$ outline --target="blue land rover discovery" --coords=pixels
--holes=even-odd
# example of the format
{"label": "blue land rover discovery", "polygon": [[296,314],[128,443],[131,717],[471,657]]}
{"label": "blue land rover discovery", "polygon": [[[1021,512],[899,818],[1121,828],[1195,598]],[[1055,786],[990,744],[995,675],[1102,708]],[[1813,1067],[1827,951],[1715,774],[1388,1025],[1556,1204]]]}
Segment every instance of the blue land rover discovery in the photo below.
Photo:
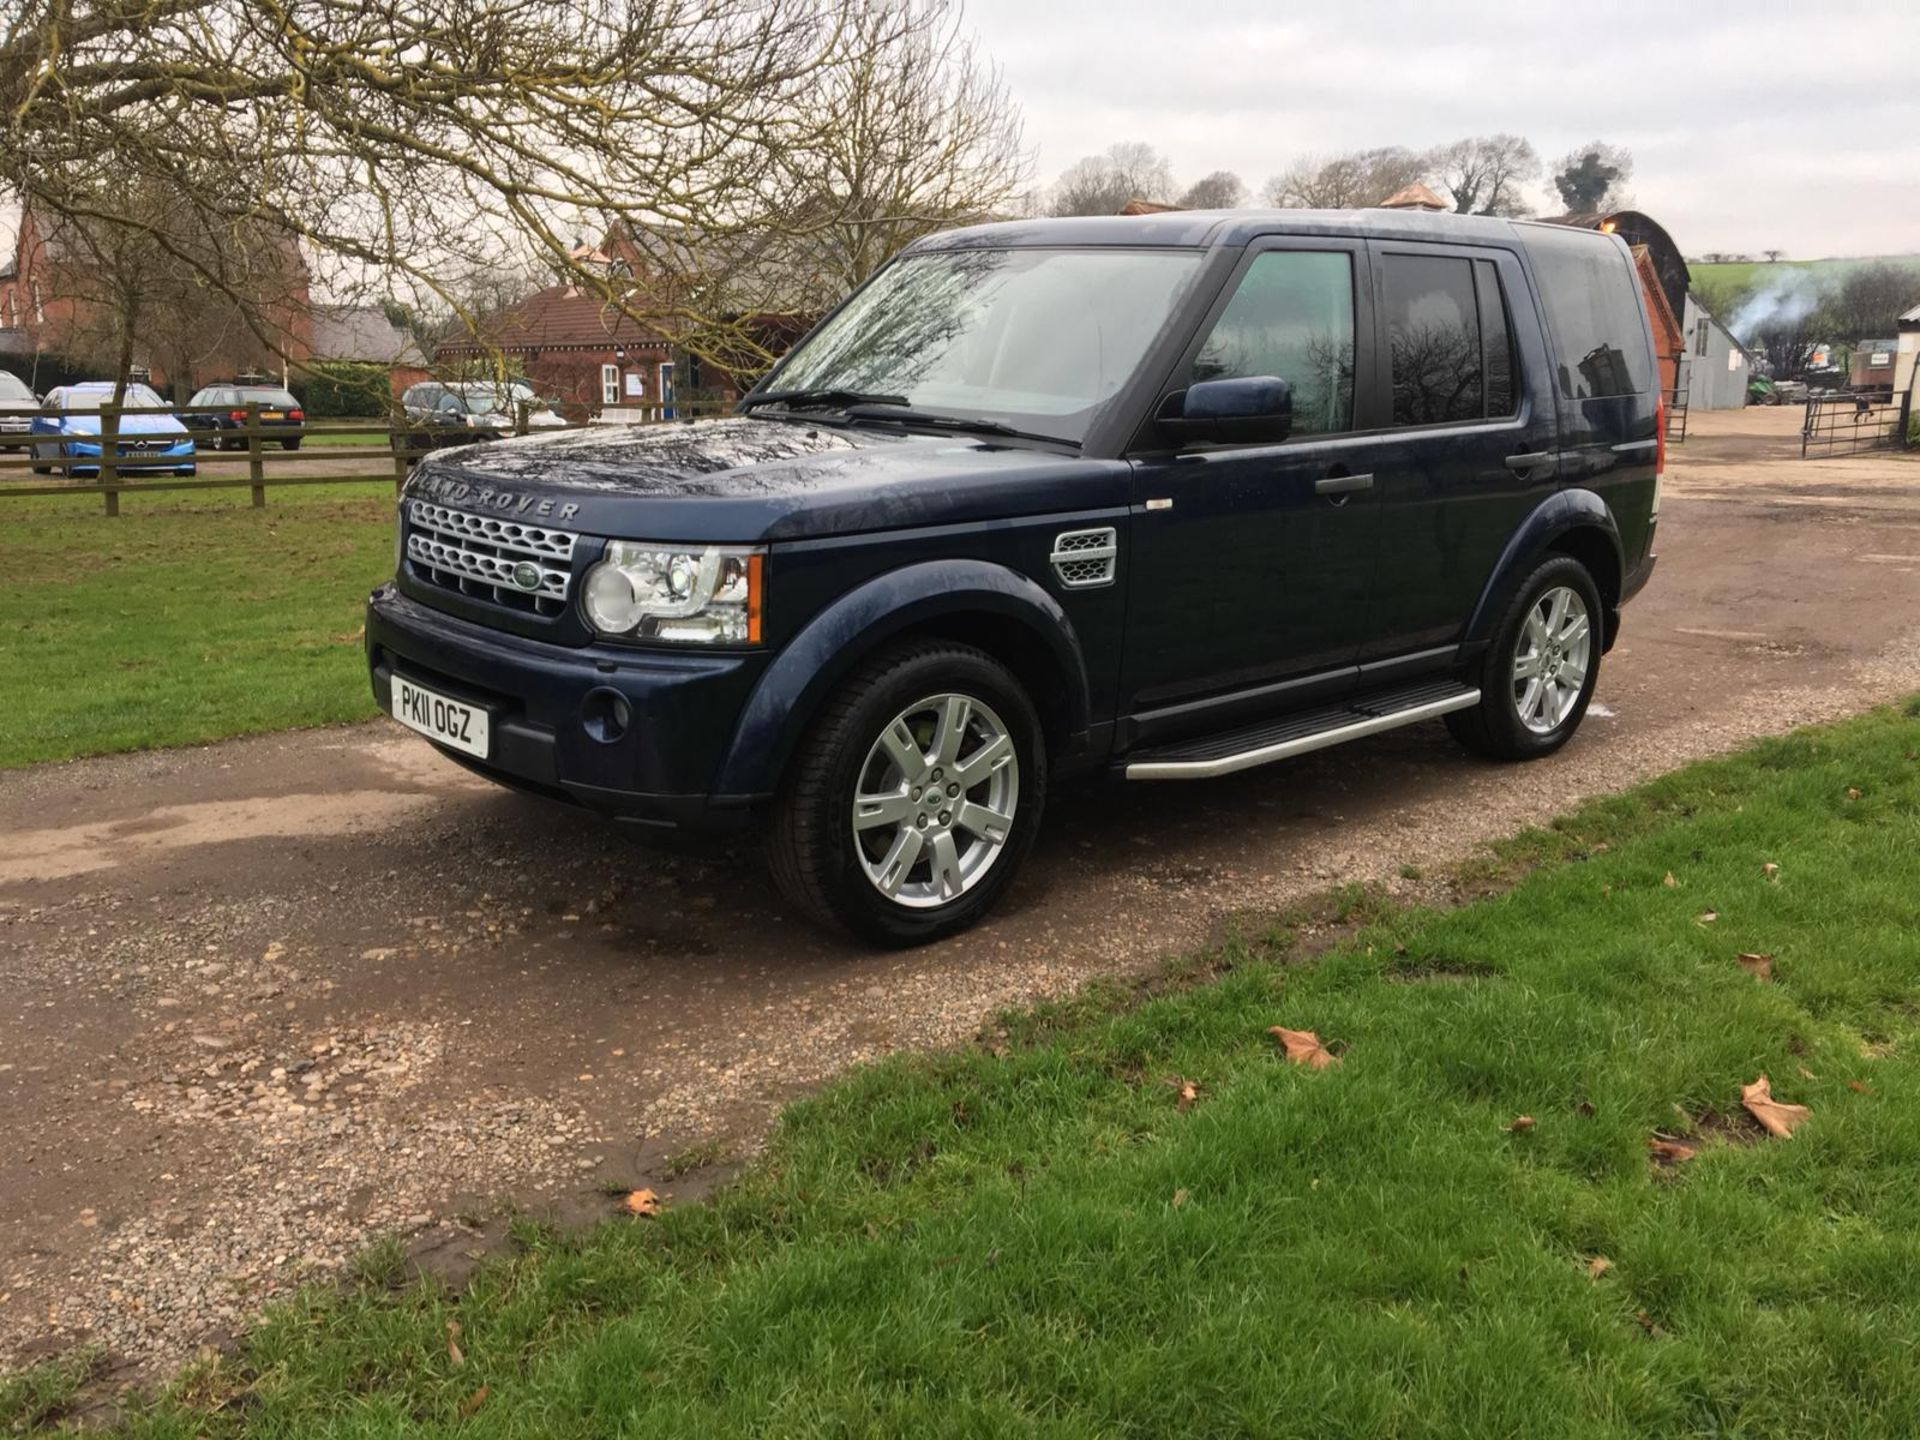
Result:
{"label": "blue land rover discovery", "polygon": [[973,923],[1005,892],[1033,839],[1051,780],[1096,769],[1133,781],[1204,780],[1433,717],[1478,752],[1518,760],[1555,751],[1579,726],[1624,605],[1651,572],[1664,430],[1651,334],[1628,248],[1615,236],[1549,224],[1380,211],[1200,213],[1003,223],[923,239],[832,312],[726,420],[571,432],[444,451],[421,462],[401,496],[399,573],[371,597],[365,634],[380,704],[463,764],[505,783],[655,827],[764,825],[775,879],[805,911],[884,944],[923,942]]}

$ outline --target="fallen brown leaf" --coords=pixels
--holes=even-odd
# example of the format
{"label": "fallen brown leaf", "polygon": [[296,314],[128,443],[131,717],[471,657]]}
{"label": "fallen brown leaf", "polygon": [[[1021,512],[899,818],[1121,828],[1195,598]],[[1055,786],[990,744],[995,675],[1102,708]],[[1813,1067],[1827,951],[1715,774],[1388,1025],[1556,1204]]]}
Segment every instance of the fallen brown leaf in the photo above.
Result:
{"label": "fallen brown leaf", "polygon": [[1666,1164],[1677,1164],[1692,1160],[1697,1154],[1697,1147],[1655,1133],[1648,1141],[1648,1148],[1655,1162]]}
{"label": "fallen brown leaf", "polygon": [[1200,1088],[1196,1082],[1174,1076],[1166,1082],[1176,1091],[1176,1108],[1183,1113],[1187,1110],[1198,1100]]}
{"label": "fallen brown leaf", "polygon": [[1862,793],[1858,788],[1850,787],[1846,791],[1846,798],[1850,801],[1857,801],[1862,797]]}
{"label": "fallen brown leaf", "polygon": [[624,1206],[628,1212],[637,1216],[652,1216],[658,1214],[660,1203],[655,1193],[650,1189],[637,1189],[632,1191],[625,1197]]}
{"label": "fallen brown leaf", "polygon": [[1511,1134],[1523,1134],[1534,1128],[1537,1122],[1534,1117],[1527,1115],[1522,1115],[1515,1118],[1506,1128],[1507,1132]]}
{"label": "fallen brown leaf", "polygon": [[1587,1270],[1590,1279],[1596,1281],[1612,1268],[1612,1262],[1604,1256],[1596,1256],[1588,1263]]}
{"label": "fallen brown leaf", "polygon": [[1780,867],[1776,862],[1765,862],[1762,867],[1764,877],[1771,882],[1776,882]]}
{"label": "fallen brown leaf", "polygon": [[1702,912],[1697,918],[1697,923],[1703,925],[1715,922],[1719,917],[1717,911],[1709,909]]}
{"label": "fallen brown leaf", "polygon": [[1802,1078],[1811,1081],[1817,1081],[1817,1076],[1809,1069],[1803,1065],[1796,1065],[1797,1071]]}
{"label": "fallen brown leaf", "polygon": [[1648,1312],[1643,1309],[1635,1312],[1634,1319],[1650,1338],[1662,1338],[1666,1333],[1653,1321]]}
{"label": "fallen brown leaf", "polygon": [[1796,1127],[1811,1116],[1811,1111],[1807,1107],[1775,1100],[1771,1095],[1768,1077],[1764,1073],[1753,1082],[1742,1087],[1742,1104],[1752,1116],[1771,1134],[1779,1138],[1789,1138]]}
{"label": "fallen brown leaf", "polygon": [[490,1392],[490,1387],[482,1385],[462,1403],[459,1409],[460,1416],[464,1418],[472,1416],[484,1403]]}
{"label": "fallen brown leaf", "polygon": [[461,1327],[456,1320],[448,1320],[446,1326],[448,1336],[447,1351],[451,1363],[456,1367],[464,1366],[464,1355],[458,1343]]}
{"label": "fallen brown leaf", "polygon": [[1270,1028],[1270,1033],[1279,1039],[1288,1062],[1307,1065],[1311,1068],[1326,1068],[1339,1063],[1339,1058],[1326,1050],[1315,1032],[1291,1030],[1277,1025]]}
{"label": "fallen brown leaf", "polygon": [[1177,1209],[1183,1207],[1189,1199],[1189,1191],[1183,1187],[1175,1191],[1171,1200],[1172,1207]]}
{"label": "fallen brown leaf", "polygon": [[1769,981],[1772,975],[1773,958],[1771,954],[1759,953],[1742,953],[1736,956],[1737,963],[1761,981]]}
{"label": "fallen brown leaf", "polygon": [[1848,1080],[1846,1083],[1849,1088],[1861,1094],[1871,1095],[1874,1093],[1868,1085],[1858,1080]]}
{"label": "fallen brown leaf", "polygon": [[1673,872],[1670,871],[1665,874],[1663,881],[1663,885],[1668,888],[1677,888],[1679,883]]}

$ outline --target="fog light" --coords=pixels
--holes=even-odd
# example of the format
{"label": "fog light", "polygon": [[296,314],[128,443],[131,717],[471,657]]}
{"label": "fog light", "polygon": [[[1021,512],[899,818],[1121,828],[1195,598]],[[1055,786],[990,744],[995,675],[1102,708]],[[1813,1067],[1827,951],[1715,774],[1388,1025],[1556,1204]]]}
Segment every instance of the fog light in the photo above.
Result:
{"label": "fog light", "polygon": [[625,736],[631,722],[631,707],[626,698],[616,690],[603,687],[589,692],[582,702],[580,713],[582,727],[589,737],[601,743],[615,743]]}

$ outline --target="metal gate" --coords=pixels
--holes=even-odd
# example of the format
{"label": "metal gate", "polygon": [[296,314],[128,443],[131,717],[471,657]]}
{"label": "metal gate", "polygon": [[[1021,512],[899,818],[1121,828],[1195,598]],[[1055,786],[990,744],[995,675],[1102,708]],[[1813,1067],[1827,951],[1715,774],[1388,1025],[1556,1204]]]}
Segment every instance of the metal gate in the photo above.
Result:
{"label": "metal gate", "polygon": [[1913,400],[1911,391],[1901,397],[1869,392],[1809,394],[1802,431],[1802,457],[1828,458],[1903,447]]}

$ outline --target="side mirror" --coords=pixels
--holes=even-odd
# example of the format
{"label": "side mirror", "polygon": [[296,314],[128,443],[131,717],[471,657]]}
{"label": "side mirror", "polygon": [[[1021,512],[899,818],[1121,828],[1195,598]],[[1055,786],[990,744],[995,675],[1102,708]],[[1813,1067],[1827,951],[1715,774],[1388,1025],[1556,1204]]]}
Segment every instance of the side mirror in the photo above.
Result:
{"label": "side mirror", "polygon": [[1292,425],[1292,400],[1290,382],[1272,375],[1203,381],[1169,397],[1159,422],[1162,428],[1182,440],[1230,443],[1275,443],[1287,439]]}

